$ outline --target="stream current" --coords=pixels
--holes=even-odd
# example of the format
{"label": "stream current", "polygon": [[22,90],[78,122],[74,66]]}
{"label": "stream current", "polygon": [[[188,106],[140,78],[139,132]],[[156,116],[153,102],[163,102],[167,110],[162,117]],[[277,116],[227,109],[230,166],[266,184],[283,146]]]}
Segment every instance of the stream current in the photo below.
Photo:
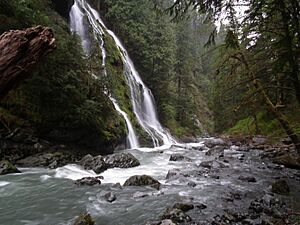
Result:
{"label": "stream current", "polygon": [[[270,191],[270,186],[275,176],[285,175],[294,172],[287,169],[277,170],[273,164],[268,166],[257,158],[259,151],[255,150],[243,152],[234,145],[225,150],[224,160],[215,160],[211,169],[203,168],[199,163],[214,159],[214,157],[205,155],[208,148],[203,146],[202,142],[194,144],[188,144],[180,146],[135,149],[130,151],[140,162],[141,166],[125,169],[115,168],[109,169],[101,174],[104,178],[102,185],[92,187],[75,185],[74,180],[88,176],[97,176],[94,172],[83,170],[79,165],[67,165],[57,169],[27,168],[20,168],[21,174],[4,175],[0,177],[0,224],[7,225],[70,225],[78,215],[84,212],[90,213],[98,225],[142,225],[151,220],[158,220],[166,208],[171,206],[176,202],[190,202],[194,204],[205,204],[208,209],[201,210],[196,207],[187,213],[197,221],[210,218],[217,213],[222,213],[226,209],[234,208],[241,211],[248,205],[249,201],[258,196]],[[148,187],[120,187],[115,183],[123,184],[126,179],[133,175],[144,175],[149,175],[162,182],[162,187],[158,190]],[[258,182],[252,183],[242,182],[237,178],[242,175],[253,175]],[[189,160],[177,161],[169,161],[170,156],[175,153],[183,155]],[[181,175],[166,179],[167,171],[179,168]],[[110,203],[105,200],[104,195],[110,191],[118,197],[114,202]],[[243,198],[231,202],[225,199],[237,191]],[[299,182],[291,180],[291,190],[298,190],[295,196],[299,196]],[[243,161],[239,160],[240,155],[245,156]],[[299,202],[299,198],[292,201]]]}

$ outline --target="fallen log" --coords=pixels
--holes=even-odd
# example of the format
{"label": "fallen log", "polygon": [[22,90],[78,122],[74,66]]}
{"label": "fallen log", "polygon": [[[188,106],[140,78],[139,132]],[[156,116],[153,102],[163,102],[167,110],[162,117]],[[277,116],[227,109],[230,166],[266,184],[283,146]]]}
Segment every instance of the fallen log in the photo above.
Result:
{"label": "fallen log", "polygon": [[51,52],[55,49],[55,41],[53,31],[47,27],[38,26],[22,30],[14,30],[3,33],[0,37],[0,101],[13,89],[19,85],[22,81],[30,76],[30,73],[36,64],[38,64],[41,60],[42,56],[46,55]]}

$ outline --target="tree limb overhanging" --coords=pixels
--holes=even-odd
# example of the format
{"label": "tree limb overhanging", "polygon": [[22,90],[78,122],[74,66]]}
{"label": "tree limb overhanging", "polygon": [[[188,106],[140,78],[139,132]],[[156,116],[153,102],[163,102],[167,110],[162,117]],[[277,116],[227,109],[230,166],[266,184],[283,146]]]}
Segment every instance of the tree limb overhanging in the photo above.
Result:
{"label": "tree limb overhanging", "polygon": [[56,48],[54,36],[53,31],[47,27],[38,26],[22,30],[14,30],[3,33],[0,37],[0,100],[2,100],[8,93],[22,82],[22,81],[30,76],[30,72],[34,67],[40,61],[42,56],[46,55],[51,52]]}

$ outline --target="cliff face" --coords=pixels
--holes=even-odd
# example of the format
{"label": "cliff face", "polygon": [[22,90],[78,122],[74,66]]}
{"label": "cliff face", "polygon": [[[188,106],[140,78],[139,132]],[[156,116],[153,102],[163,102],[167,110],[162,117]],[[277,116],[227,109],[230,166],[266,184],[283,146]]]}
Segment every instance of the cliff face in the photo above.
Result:
{"label": "cliff face", "polygon": [[52,0],[53,3],[57,12],[64,17],[68,19],[69,17],[69,12],[73,4],[74,4],[74,0]]}

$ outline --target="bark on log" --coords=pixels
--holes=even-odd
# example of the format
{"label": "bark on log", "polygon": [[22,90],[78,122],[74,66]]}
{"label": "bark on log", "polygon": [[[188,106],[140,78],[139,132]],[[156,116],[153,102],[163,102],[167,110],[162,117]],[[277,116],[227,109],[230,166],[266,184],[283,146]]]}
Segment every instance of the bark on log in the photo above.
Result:
{"label": "bark on log", "polygon": [[55,49],[55,41],[53,33],[51,29],[47,27],[38,26],[22,30],[14,30],[3,33],[0,37],[0,101],[14,88],[19,85],[22,81],[30,76],[30,72],[34,67],[41,59],[41,57],[51,52]]}

